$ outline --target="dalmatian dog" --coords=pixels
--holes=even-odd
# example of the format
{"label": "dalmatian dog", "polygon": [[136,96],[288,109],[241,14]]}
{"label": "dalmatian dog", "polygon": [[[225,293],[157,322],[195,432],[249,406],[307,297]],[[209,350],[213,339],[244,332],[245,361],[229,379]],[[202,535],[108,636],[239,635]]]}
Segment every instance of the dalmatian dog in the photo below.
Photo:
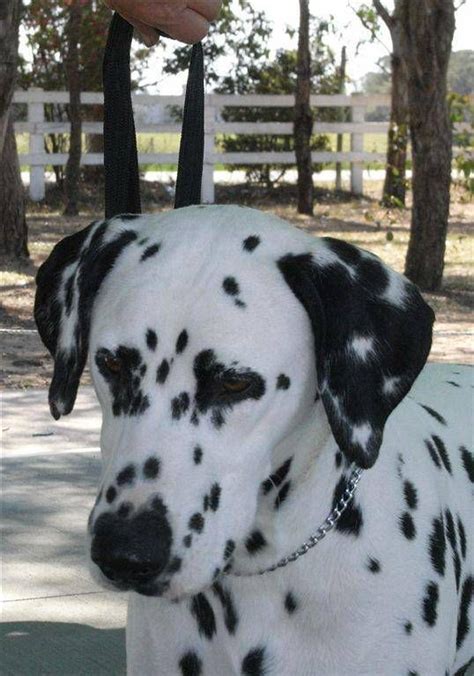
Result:
{"label": "dalmatian dog", "polygon": [[371,254],[333,238],[315,238],[267,214],[235,206],[196,206],[158,215],[124,215],[93,225],[61,241],[38,272],[35,316],[42,339],[56,362],[48,400],[54,418],[70,413],[88,354],[93,381],[104,414],[101,441],[103,469],[98,496],[88,522],[90,565],[97,580],[106,588],[129,592],[127,635],[128,673],[133,676],[324,676],[401,675],[440,676],[466,673],[474,652],[473,478],[474,464],[469,427],[472,388],[471,369],[455,365],[425,365],[430,348],[434,315],[414,286]]}

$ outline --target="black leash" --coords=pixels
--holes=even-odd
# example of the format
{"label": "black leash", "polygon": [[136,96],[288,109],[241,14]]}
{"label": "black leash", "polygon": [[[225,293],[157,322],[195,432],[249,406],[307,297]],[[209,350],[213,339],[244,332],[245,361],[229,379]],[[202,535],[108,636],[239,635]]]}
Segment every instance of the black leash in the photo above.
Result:
{"label": "black leash", "polygon": [[[135,128],[131,97],[130,50],[133,33],[133,27],[115,12],[110,25],[103,62],[104,115],[105,217],[109,218],[122,213],[141,213],[138,160]],[[175,199],[175,208],[200,203],[204,145],[204,76],[202,44],[198,43],[192,47],[190,64],[184,105]]]}

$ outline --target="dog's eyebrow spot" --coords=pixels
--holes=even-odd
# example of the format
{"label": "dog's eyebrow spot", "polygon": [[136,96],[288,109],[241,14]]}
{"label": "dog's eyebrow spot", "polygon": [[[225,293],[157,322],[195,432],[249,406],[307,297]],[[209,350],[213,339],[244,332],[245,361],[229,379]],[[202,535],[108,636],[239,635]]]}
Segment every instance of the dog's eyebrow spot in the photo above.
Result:
{"label": "dog's eyebrow spot", "polygon": [[227,540],[224,548],[224,552],[223,556],[225,560],[229,559],[233,553],[235,549],[235,543],[232,539],[228,539],[230,540]]}
{"label": "dog's eyebrow spot", "polygon": [[285,390],[289,389],[291,383],[290,378],[286,375],[282,373],[278,375],[276,388],[279,389]]}
{"label": "dog's eyebrow spot", "polygon": [[201,533],[204,527],[205,520],[200,512],[193,514],[189,521],[188,526],[190,529],[196,532]]}
{"label": "dog's eyebrow spot", "polygon": [[155,351],[158,342],[157,335],[155,331],[151,329],[148,329],[146,335],[146,343],[148,347],[151,351]]}
{"label": "dog's eyebrow spot", "polygon": [[203,454],[202,448],[198,445],[194,447],[193,456],[193,460],[196,465],[201,464],[202,460]]}
{"label": "dog's eyebrow spot", "polygon": [[182,674],[182,676],[200,676],[202,672],[202,661],[194,651],[187,651],[182,657],[179,662],[179,666]]}
{"label": "dog's eyebrow spot", "polygon": [[117,491],[115,487],[111,485],[107,490],[106,493],[106,500],[109,504],[112,503],[115,499],[117,495]]}
{"label": "dog's eyebrow spot", "polygon": [[297,600],[296,599],[292,592],[288,592],[285,597],[284,602],[284,606],[287,612],[291,615],[294,613],[298,606]]}
{"label": "dog's eyebrow spot", "polygon": [[144,462],[143,469],[143,474],[146,479],[156,479],[159,473],[160,469],[160,461],[156,456],[151,456]]}
{"label": "dog's eyebrow spot", "polygon": [[123,469],[119,472],[116,478],[116,482],[119,487],[126,484],[131,484],[136,476],[136,472],[135,468],[133,464],[129,464]]}
{"label": "dog's eyebrow spot", "polygon": [[185,414],[189,407],[190,401],[189,396],[187,392],[182,392],[176,397],[171,401],[172,417],[173,419],[178,420]]}
{"label": "dog's eyebrow spot", "polygon": [[157,370],[157,375],[156,379],[158,383],[163,384],[164,384],[166,380],[169,373],[170,367],[168,361],[164,358]]}
{"label": "dog's eyebrow spot", "polygon": [[177,340],[176,347],[176,351],[179,355],[180,354],[184,351],[188,343],[188,334],[187,332],[184,328],[179,335]]}
{"label": "dog's eyebrow spot", "polygon": [[368,570],[373,573],[379,573],[381,569],[380,562],[376,559],[372,557],[370,557],[368,561],[367,566]]}
{"label": "dog's eyebrow spot", "polygon": [[258,245],[259,245],[261,241],[259,237],[255,235],[252,235],[248,237],[243,241],[243,248],[244,250],[249,252],[253,252]]}
{"label": "dog's eyebrow spot", "polygon": [[245,546],[247,550],[250,555],[256,554],[258,552],[267,545],[266,539],[260,530],[254,530],[247,538],[245,542]]}
{"label": "dog's eyebrow spot", "polygon": [[235,278],[229,276],[224,279],[222,285],[225,292],[229,295],[234,296],[238,295],[240,291],[239,286]]}
{"label": "dog's eyebrow spot", "polygon": [[210,495],[209,503],[212,511],[216,512],[218,508],[220,499],[221,489],[220,485],[218,483],[214,483],[211,488]]}
{"label": "dog's eyebrow spot", "polygon": [[187,535],[183,537],[183,545],[187,548],[191,547],[192,541],[192,536],[191,534],[187,534]]}
{"label": "dog's eyebrow spot", "polygon": [[145,249],[145,250],[142,254],[140,260],[142,262],[157,254],[159,252],[160,248],[160,244],[153,244]]}

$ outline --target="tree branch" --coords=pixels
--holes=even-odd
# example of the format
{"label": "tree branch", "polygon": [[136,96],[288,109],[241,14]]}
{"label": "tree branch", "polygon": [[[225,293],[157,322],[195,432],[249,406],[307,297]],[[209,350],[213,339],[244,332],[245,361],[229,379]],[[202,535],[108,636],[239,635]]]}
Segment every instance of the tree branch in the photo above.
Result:
{"label": "tree branch", "polygon": [[393,23],[393,18],[385,7],[380,0],[373,0],[373,4],[377,12],[386,25],[391,30]]}

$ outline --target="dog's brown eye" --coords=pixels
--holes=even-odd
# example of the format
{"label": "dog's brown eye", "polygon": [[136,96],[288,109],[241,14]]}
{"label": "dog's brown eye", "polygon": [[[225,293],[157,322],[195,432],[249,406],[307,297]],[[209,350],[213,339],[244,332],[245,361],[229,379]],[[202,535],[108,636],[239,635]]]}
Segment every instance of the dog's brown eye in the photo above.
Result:
{"label": "dog's brown eye", "polygon": [[122,369],[122,364],[121,360],[115,357],[109,355],[104,358],[104,363],[106,367],[111,373],[115,374],[119,374]]}
{"label": "dog's brown eye", "polygon": [[223,382],[222,385],[225,392],[233,394],[242,393],[246,391],[251,385],[251,380],[229,380]]}

